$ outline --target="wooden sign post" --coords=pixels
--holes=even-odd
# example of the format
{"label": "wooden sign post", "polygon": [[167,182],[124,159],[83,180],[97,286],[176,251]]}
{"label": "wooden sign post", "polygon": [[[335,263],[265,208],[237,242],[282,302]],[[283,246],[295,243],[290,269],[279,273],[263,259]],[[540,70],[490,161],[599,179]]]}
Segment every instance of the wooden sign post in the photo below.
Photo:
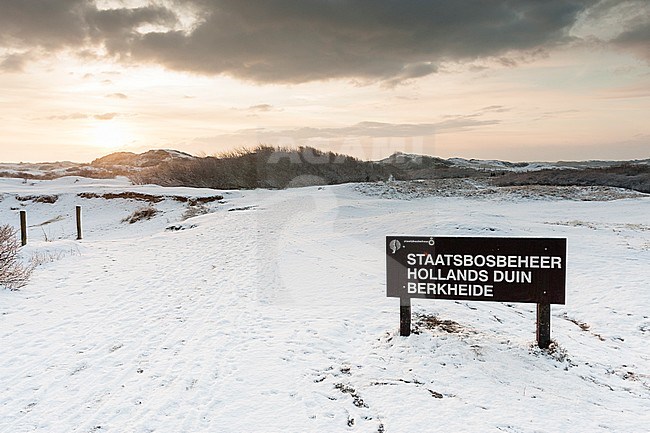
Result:
{"label": "wooden sign post", "polygon": [[400,336],[410,336],[411,320],[411,305],[410,298],[400,298]]}
{"label": "wooden sign post", "polygon": [[551,342],[551,338],[550,313],[551,309],[550,304],[537,304],[537,308],[536,311],[537,315],[536,324],[536,336],[537,342],[539,347],[545,349],[549,347]]}
{"label": "wooden sign post", "polygon": [[437,237],[388,236],[386,240],[387,270],[387,296],[400,298],[400,335],[410,336],[410,298],[442,299],[469,301],[521,302],[537,304],[536,336],[539,347],[548,348],[550,344],[550,304],[565,304],[566,263],[566,239],[558,238]]}

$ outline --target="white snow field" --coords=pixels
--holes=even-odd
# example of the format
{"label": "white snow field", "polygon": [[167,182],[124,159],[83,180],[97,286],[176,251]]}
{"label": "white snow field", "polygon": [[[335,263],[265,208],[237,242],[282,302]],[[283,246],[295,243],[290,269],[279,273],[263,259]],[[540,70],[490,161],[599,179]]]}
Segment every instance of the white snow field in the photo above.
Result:
{"label": "white snow field", "polygon": [[[650,432],[650,197],[642,196],[606,201],[581,201],[542,196],[426,197],[406,200],[398,194],[377,195],[382,184],[315,187],[275,191],[221,191],[130,185],[126,179],[101,181],[67,177],[56,180],[24,183],[18,179],[0,179],[0,224],[19,225],[18,210],[27,210],[29,241],[21,253],[25,261],[36,255],[38,264],[29,283],[18,291],[0,290],[0,432],[525,432]],[[385,297],[385,235],[566,237],[568,241],[567,304],[552,306],[552,352],[535,348],[535,305],[522,304],[413,300],[413,335],[399,337],[399,300]],[[152,204],[159,212],[151,219],[130,224],[122,221],[147,202],[133,199],[81,198],[78,193],[114,193],[127,191],[163,196],[225,196],[188,211],[188,204],[169,198]],[[75,241],[74,205],[83,205],[84,239]],[[46,195],[58,195],[55,203],[42,203],[32,197]]]}

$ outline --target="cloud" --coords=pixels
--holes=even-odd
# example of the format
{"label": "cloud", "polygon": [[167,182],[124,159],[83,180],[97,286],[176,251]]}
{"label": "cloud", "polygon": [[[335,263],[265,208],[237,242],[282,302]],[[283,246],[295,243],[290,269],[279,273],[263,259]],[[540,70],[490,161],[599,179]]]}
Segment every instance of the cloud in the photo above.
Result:
{"label": "cloud", "polygon": [[290,143],[295,146],[316,140],[336,141],[362,139],[408,139],[416,137],[429,137],[437,134],[455,131],[463,131],[483,126],[498,124],[500,120],[490,119],[478,119],[479,115],[467,115],[465,116],[451,116],[440,122],[433,123],[401,124],[367,121],[344,127],[328,128],[322,128],[306,127],[282,130],[274,130],[263,128],[243,129],[230,134],[226,134],[214,137],[207,137],[196,140],[205,143],[217,143],[230,142],[245,143],[252,145],[257,143],[274,144]]}
{"label": "cloud", "polygon": [[111,120],[116,117],[120,116],[120,114],[113,112],[98,114],[94,114],[81,113],[77,112],[73,113],[61,115],[54,115],[46,117],[47,120],[73,120],[86,119],[107,120]]}
{"label": "cloud", "polygon": [[250,106],[246,109],[247,111],[260,112],[268,112],[273,110],[274,108],[272,105],[268,104],[257,104],[259,105]]}
{"label": "cloud", "polygon": [[574,29],[574,33],[587,40],[594,41],[601,44],[610,45],[618,49],[626,50],[645,60],[650,62],[650,3],[646,0],[602,0],[601,2],[585,11],[580,18]]}
{"label": "cloud", "polygon": [[5,46],[57,48],[65,46],[79,46],[83,44],[87,33],[84,19],[85,11],[91,7],[89,3],[83,0],[56,0],[50,1],[28,0],[0,0],[0,45]]}
{"label": "cloud", "polygon": [[111,120],[116,117],[120,115],[119,114],[114,112],[110,112],[110,113],[97,114],[92,116],[94,119],[101,120]]}
{"label": "cloud", "polygon": [[90,117],[88,114],[80,113],[70,113],[72,114],[58,115],[54,115],[46,117],[47,120],[73,120],[86,119]]}
{"label": "cloud", "polygon": [[419,78],[434,73],[438,71],[438,66],[433,64],[430,62],[419,62],[421,63],[409,64],[402,67],[402,70],[392,76],[392,77],[384,79],[382,83],[385,87],[394,87],[414,79]]}
{"label": "cloud", "polygon": [[505,63],[511,54],[548,48],[567,41],[569,31],[579,17],[596,0],[496,0],[490,1],[464,0],[415,0],[406,2],[397,0],[250,0],[190,0],[182,2],[149,2],[146,6],[131,8],[100,9],[95,2],[88,0],[0,0],[0,46],[74,49],[80,56],[93,47],[123,62],[160,64],[170,69],[210,75],[222,74],[259,83],[299,83],[317,80],[348,79],[364,82],[380,81],[388,87],[434,73],[446,61],[469,61],[479,58],[499,58]]}
{"label": "cloud", "polygon": [[615,38],[612,42],[617,46],[635,53],[638,56],[650,62],[650,21],[637,26],[634,28],[624,32]]}
{"label": "cloud", "polygon": [[491,105],[482,108],[477,112],[480,113],[485,113],[492,112],[501,113],[510,111],[511,109],[502,105]]}
{"label": "cloud", "polygon": [[107,98],[124,99],[128,99],[128,97],[126,94],[122,93],[112,93],[106,95]]}
{"label": "cloud", "polygon": [[12,73],[13,72],[23,72],[24,68],[28,62],[32,59],[32,55],[29,53],[14,53],[12,54],[7,54],[4,58],[0,59],[0,71]]}
{"label": "cloud", "polygon": [[322,0],[296,2],[287,0],[241,1],[198,1],[194,4],[203,9],[206,19],[191,32],[173,31],[143,34],[134,38],[128,52],[130,58],[163,64],[169,68],[209,74],[225,74],[257,82],[295,83],[334,78],[349,78],[384,82],[389,85],[434,73],[439,63],[449,60],[469,60],[481,57],[503,55],[513,50],[530,50],[559,43],[567,39],[567,32],[587,3],[583,1],[491,1],[457,0],[453,1],[339,0],[335,2]]}
{"label": "cloud", "polygon": [[177,16],[170,10],[162,6],[151,5],[133,8],[99,9],[93,0],[0,0],[0,46],[38,47],[50,50],[65,48],[81,49],[91,43],[105,43],[114,45],[128,43],[129,38],[137,32],[139,27],[146,24],[172,26],[177,23]]}

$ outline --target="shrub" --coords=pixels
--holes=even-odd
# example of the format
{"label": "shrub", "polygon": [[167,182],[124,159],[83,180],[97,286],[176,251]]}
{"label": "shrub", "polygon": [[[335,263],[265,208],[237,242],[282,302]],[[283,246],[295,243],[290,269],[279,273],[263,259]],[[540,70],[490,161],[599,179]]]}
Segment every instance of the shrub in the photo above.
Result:
{"label": "shrub", "polygon": [[16,230],[7,224],[0,226],[0,286],[4,287],[10,290],[15,290],[27,284],[33,268],[24,266],[18,259],[19,244],[16,235]]}
{"label": "shrub", "polygon": [[147,220],[152,218],[158,211],[157,209],[151,206],[143,207],[136,210],[129,216],[122,220],[122,222],[127,222],[130,224],[143,220]]}

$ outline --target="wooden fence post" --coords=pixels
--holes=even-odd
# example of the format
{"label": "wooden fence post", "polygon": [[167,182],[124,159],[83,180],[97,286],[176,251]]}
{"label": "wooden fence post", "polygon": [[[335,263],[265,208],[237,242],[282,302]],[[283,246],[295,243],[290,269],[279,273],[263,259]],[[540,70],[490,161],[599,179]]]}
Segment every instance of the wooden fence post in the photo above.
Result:
{"label": "wooden fence post", "polygon": [[82,238],[82,227],[81,210],[81,206],[76,206],[76,214],[77,234],[77,240],[81,240]]}
{"label": "wooden fence post", "polygon": [[27,244],[27,228],[26,215],[26,211],[22,210],[20,212],[21,240],[21,245],[24,246]]}

